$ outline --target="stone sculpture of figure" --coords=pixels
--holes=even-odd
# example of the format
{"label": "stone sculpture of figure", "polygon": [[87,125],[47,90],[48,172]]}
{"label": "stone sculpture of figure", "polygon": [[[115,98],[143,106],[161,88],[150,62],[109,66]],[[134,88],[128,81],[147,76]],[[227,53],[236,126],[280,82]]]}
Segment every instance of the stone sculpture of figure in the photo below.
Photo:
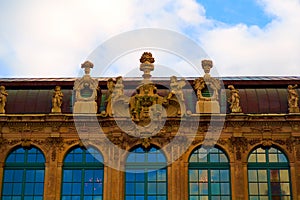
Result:
{"label": "stone sculpture of figure", "polygon": [[5,114],[5,106],[7,101],[7,97],[8,95],[7,91],[6,91],[4,86],[0,86],[0,114]]}
{"label": "stone sculpture of figure", "polygon": [[292,113],[298,113],[299,111],[298,103],[299,99],[299,98],[298,94],[296,90],[297,86],[297,84],[293,85],[295,86],[289,85],[288,88],[288,98],[289,112]]}
{"label": "stone sculpture of figure", "polygon": [[52,102],[52,107],[51,112],[54,113],[61,113],[61,109],[63,94],[61,90],[61,87],[60,86],[56,86],[53,93]]}
{"label": "stone sculpture of figure", "polygon": [[221,88],[221,86],[220,82],[217,78],[211,77],[210,72],[210,71],[213,66],[213,62],[210,60],[202,60],[201,64],[203,69],[205,73],[204,76],[199,78],[194,81],[194,87],[197,92],[198,101],[196,103],[196,113],[220,113],[219,96],[219,92]]}
{"label": "stone sculpture of figure", "polygon": [[209,74],[211,69],[213,66],[213,64],[211,60],[202,60],[201,65],[202,63],[202,67],[205,73],[204,77],[203,77],[205,81],[209,81],[207,80],[210,79],[210,74]]}
{"label": "stone sculpture of figure", "polygon": [[186,85],[185,80],[183,77],[180,81],[178,81],[176,76],[171,76],[170,79],[170,88],[171,90],[169,94],[168,95],[167,99],[171,99],[173,95],[176,95],[179,101],[184,102],[184,97],[182,89],[185,85]]}
{"label": "stone sculpture of figure", "polygon": [[113,101],[117,99],[119,97],[123,96],[124,94],[124,89],[123,80],[122,76],[118,76],[117,78],[116,76],[116,83],[114,89],[113,88],[112,99]]}
{"label": "stone sculpture of figure", "polygon": [[108,97],[106,101],[107,102],[106,109],[106,116],[111,116],[109,117],[113,116],[112,105],[112,95],[114,91],[115,84],[112,78],[109,78],[107,82],[108,93]]}
{"label": "stone sculpture of figure", "polygon": [[89,61],[85,61],[81,66],[81,68],[83,68],[85,73],[82,77],[75,80],[73,89],[75,93],[75,102],[73,108],[73,113],[97,113],[97,102],[96,104],[97,97],[97,93],[100,88],[98,86],[98,80],[91,77],[90,74],[91,68],[93,68],[93,64]]}
{"label": "stone sculpture of figure", "polygon": [[229,85],[228,88],[229,88],[231,93],[229,99],[228,97],[228,101],[231,105],[230,104],[230,109],[232,113],[237,113],[242,112],[242,110],[239,104],[240,103],[240,99],[239,92],[237,89],[235,89],[233,85]]}

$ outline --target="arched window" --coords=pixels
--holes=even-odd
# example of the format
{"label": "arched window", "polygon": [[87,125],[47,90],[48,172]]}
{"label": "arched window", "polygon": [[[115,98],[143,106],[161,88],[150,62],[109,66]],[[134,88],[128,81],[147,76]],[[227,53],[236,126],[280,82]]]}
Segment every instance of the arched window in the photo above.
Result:
{"label": "arched window", "polygon": [[161,151],[157,148],[153,147],[147,150],[142,148],[143,147],[138,147],[132,151],[129,155],[127,159],[126,165],[125,186],[125,200],[167,200],[167,176],[166,161],[165,157]]}
{"label": "arched window", "polygon": [[211,200],[218,199],[227,200],[231,199],[230,175],[229,170],[229,164],[227,156],[219,149],[215,148],[206,149],[199,147],[191,154],[189,161],[189,200],[200,200],[204,199],[207,200]]}
{"label": "arched window", "polygon": [[18,148],[9,154],[6,160],[4,170],[3,184],[2,193],[2,198],[6,200],[10,200],[14,199],[19,200],[25,200],[29,199],[42,200],[44,191],[44,172],[45,160],[44,156],[40,150],[36,148],[25,149],[23,148]]}
{"label": "arched window", "polygon": [[274,199],[272,200],[281,199],[291,199],[290,182],[289,168],[289,164],[287,159],[285,155],[279,150],[273,147],[265,149],[261,148],[255,149],[250,155],[248,159],[248,174],[249,196],[249,200],[256,199]]}
{"label": "arched window", "polygon": [[103,158],[99,151],[98,151],[93,148],[83,149],[85,148],[78,148],[71,150],[67,155],[64,160],[63,168],[62,189],[61,195],[63,200],[69,200],[73,199],[80,200],[86,199],[91,200],[102,200],[103,194]]}

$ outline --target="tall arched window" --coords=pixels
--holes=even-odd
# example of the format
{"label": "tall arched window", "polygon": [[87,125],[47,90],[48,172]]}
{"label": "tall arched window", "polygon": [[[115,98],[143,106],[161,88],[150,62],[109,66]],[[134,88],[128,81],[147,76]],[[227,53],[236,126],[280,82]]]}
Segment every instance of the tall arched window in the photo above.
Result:
{"label": "tall arched window", "polygon": [[63,168],[62,189],[61,195],[63,200],[70,200],[74,199],[79,200],[102,200],[103,194],[103,158],[99,151],[93,148],[83,149],[85,148],[77,148],[70,151],[67,155],[64,160]]}
{"label": "tall arched window", "polygon": [[273,147],[265,149],[261,148],[254,149],[250,155],[248,159],[248,174],[249,196],[249,200],[260,199],[270,199],[274,200],[281,199],[291,199],[290,182],[289,168],[289,164],[287,159],[285,155],[279,150]]}
{"label": "tall arched window", "polygon": [[191,154],[189,161],[189,199],[192,200],[203,200],[201,199],[210,200],[219,199],[223,200],[227,200],[231,199],[230,175],[229,170],[229,164],[227,156],[219,149],[215,148],[206,149],[199,147]]}
{"label": "tall arched window", "polygon": [[44,191],[44,172],[45,160],[44,156],[40,150],[36,148],[25,149],[23,148],[18,148],[9,154],[6,160],[4,170],[3,184],[2,193],[2,199],[9,200],[25,200],[29,199],[42,200]]}
{"label": "tall arched window", "polygon": [[165,157],[162,152],[158,149],[154,147],[146,150],[141,147],[138,147],[132,151],[129,155],[127,159],[126,165],[125,186],[125,200],[167,200],[167,176],[166,161]]}

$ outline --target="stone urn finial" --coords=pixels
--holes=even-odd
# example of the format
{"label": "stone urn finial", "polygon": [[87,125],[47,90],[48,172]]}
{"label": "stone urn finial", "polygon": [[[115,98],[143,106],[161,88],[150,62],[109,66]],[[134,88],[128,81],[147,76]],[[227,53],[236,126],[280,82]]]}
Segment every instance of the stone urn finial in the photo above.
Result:
{"label": "stone urn finial", "polygon": [[148,82],[152,82],[150,80],[151,76],[150,72],[154,70],[154,64],[153,64],[155,61],[150,52],[144,52],[140,59],[141,64],[140,65],[140,71],[142,71],[144,72],[143,76],[144,80],[143,81],[144,83]]}

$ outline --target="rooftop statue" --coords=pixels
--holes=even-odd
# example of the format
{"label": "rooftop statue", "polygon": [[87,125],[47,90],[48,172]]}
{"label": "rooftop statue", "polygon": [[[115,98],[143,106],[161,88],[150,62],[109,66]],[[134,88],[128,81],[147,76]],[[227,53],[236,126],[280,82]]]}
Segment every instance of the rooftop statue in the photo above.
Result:
{"label": "rooftop statue", "polygon": [[170,116],[174,117],[175,116],[181,116],[185,114],[186,113],[186,109],[183,91],[182,89],[186,84],[186,82],[184,78],[178,81],[176,76],[171,76],[170,79],[170,91],[167,97],[167,104],[164,105],[166,105],[167,115]]}
{"label": "rooftop statue", "polygon": [[154,64],[152,64],[156,61],[155,60],[152,56],[153,55],[149,52],[144,52],[141,57],[140,60],[141,64],[140,65],[140,71],[142,71],[144,72],[143,77],[144,78],[143,83],[147,83],[151,82],[150,80],[151,76],[150,72],[154,70]]}
{"label": "rooftop statue", "polygon": [[239,91],[236,89],[235,89],[233,85],[229,85],[228,88],[230,91],[230,98],[229,96],[228,101],[230,104],[230,111],[233,113],[241,113],[242,111],[241,107],[240,106],[240,100]]}
{"label": "rooftop statue", "polygon": [[112,95],[114,90],[115,84],[112,78],[109,78],[107,82],[107,89],[108,89],[107,93],[106,108],[105,113],[102,115],[111,117],[113,116],[112,103]]}
{"label": "rooftop statue", "polygon": [[7,100],[8,93],[7,92],[5,89],[5,86],[0,86],[0,114],[5,114],[5,107]]}
{"label": "rooftop statue", "polygon": [[93,69],[93,65],[94,64],[89,61],[85,61],[81,66],[81,68],[84,68],[85,75],[81,78],[75,80],[74,87],[75,97],[75,101],[73,113],[97,113],[97,103],[94,101],[97,99],[98,81],[95,79],[91,78],[90,73],[92,67]]}
{"label": "rooftop statue", "polygon": [[60,86],[56,86],[53,93],[52,102],[52,107],[51,112],[54,113],[61,113],[61,109],[63,94],[61,90],[61,87]]}
{"label": "rooftop statue", "polygon": [[290,85],[288,85],[288,99],[289,113],[299,113],[299,106],[298,104],[299,100],[299,96],[296,90],[296,89],[298,86],[296,83],[294,86]]}
{"label": "rooftop statue", "polygon": [[155,61],[155,59],[153,58],[151,53],[149,52],[144,52],[140,59],[140,62],[144,64],[153,64]]}
{"label": "rooftop statue", "polygon": [[102,113],[102,116],[106,116],[113,117],[111,116],[120,117],[129,117],[128,106],[128,97],[124,95],[124,89],[123,78],[122,76],[118,76],[117,78],[116,76],[116,84],[112,78],[108,79],[107,84],[108,91],[107,98],[106,102],[107,102],[106,106],[106,110],[105,113]]}
{"label": "rooftop statue", "polygon": [[198,100],[196,104],[196,113],[220,113],[219,98],[219,92],[221,88],[221,85],[219,80],[210,76],[210,71],[213,66],[213,64],[211,60],[202,60],[202,67],[205,73],[204,76],[199,78],[194,81],[194,87],[197,93]]}
{"label": "rooftop statue", "polygon": [[140,59],[141,64],[140,65],[140,70],[144,72],[143,77],[144,78],[141,83],[136,89],[136,94],[130,98],[130,111],[132,119],[135,122],[148,124],[152,119],[158,117],[160,112],[161,107],[155,106],[157,104],[162,105],[163,101],[163,97],[159,96],[157,93],[157,89],[154,83],[150,80],[151,76],[150,72],[154,70],[154,64],[153,64],[155,60],[150,52],[144,52]]}

